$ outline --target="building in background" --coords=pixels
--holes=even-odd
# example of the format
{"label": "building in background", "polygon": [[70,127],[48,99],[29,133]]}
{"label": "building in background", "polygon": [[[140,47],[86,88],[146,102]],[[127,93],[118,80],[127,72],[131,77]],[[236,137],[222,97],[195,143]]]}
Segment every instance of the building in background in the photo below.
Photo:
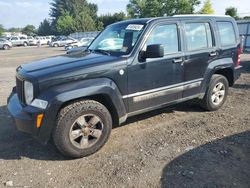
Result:
{"label": "building in background", "polygon": [[71,37],[76,39],[87,38],[94,38],[101,32],[97,31],[92,31],[94,32],[78,32],[68,35]]}

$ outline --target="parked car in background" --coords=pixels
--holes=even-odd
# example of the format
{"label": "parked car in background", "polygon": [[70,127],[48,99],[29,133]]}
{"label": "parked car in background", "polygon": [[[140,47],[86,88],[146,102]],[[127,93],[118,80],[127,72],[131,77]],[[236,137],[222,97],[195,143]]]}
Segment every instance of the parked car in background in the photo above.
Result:
{"label": "parked car in background", "polygon": [[20,37],[14,36],[10,38],[9,41],[11,41],[12,45],[15,46],[28,46],[29,43],[27,37]]}
{"label": "parked car in background", "polygon": [[69,50],[73,48],[83,47],[87,47],[94,39],[95,38],[83,38],[78,41],[73,42],[66,45],[65,46],[65,50]]}
{"label": "parked car in background", "polygon": [[0,38],[0,49],[7,50],[11,48],[12,47],[12,43],[9,41],[3,38]]}
{"label": "parked car in background", "polygon": [[48,46],[52,41],[54,36],[45,36],[47,43]]}
{"label": "parked car in background", "polygon": [[28,41],[28,45],[33,46],[33,45],[37,45],[37,41],[34,37],[30,36],[27,37]]}
{"label": "parked car in background", "polygon": [[47,37],[42,36],[38,36],[36,37],[37,43],[40,43],[40,45],[47,45],[48,41],[46,38]]}
{"label": "parked car in background", "polygon": [[67,50],[66,54],[70,54],[78,52],[82,52],[87,49],[88,46],[80,46],[82,47],[78,47],[72,48],[68,50]]}
{"label": "parked car in background", "polygon": [[61,47],[74,42],[77,42],[77,40],[71,37],[60,37],[60,38],[56,40],[51,42],[50,45],[52,47]]}

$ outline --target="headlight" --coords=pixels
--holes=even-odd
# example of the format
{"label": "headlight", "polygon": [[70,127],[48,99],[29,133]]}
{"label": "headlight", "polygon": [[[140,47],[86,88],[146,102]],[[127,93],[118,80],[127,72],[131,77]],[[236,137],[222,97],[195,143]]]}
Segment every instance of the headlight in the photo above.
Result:
{"label": "headlight", "polygon": [[26,105],[27,103],[28,105],[31,104],[32,101],[34,96],[34,93],[33,88],[34,90],[32,83],[28,82],[29,81],[25,81],[24,84],[24,92]]}
{"label": "headlight", "polygon": [[44,100],[38,99],[34,99],[31,104],[31,106],[32,106],[42,109],[46,109],[46,108],[48,104],[48,102]]}

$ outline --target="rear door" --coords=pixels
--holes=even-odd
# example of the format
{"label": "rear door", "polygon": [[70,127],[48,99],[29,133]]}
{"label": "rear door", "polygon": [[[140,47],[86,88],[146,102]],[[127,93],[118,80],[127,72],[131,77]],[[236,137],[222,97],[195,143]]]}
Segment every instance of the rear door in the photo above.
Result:
{"label": "rear door", "polygon": [[18,38],[16,37],[12,37],[11,40],[12,44],[15,45],[19,45],[18,42]]}
{"label": "rear door", "polygon": [[161,58],[149,58],[142,62],[139,57],[139,53],[132,64],[128,66],[128,87],[129,95],[125,96],[128,101],[129,107],[129,111],[134,113],[143,110],[163,105],[170,102],[180,99],[182,95],[183,69],[182,63],[184,59],[184,55],[181,48],[181,40],[179,26],[178,22],[163,22],[155,25],[149,33],[150,34],[146,34],[147,38],[144,42],[141,50],[145,52],[147,45],[158,44],[162,44],[164,47],[165,56]]}
{"label": "rear door", "polygon": [[215,42],[212,24],[209,20],[203,20],[195,21],[191,20],[187,20],[182,22],[182,26],[184,31],[185,51],[184,75],[184,83],[189,83],[184,85],[183,98],[184,98],[198,94],[200,91],[202,82],[209,63],[217,58],[218,52]]}

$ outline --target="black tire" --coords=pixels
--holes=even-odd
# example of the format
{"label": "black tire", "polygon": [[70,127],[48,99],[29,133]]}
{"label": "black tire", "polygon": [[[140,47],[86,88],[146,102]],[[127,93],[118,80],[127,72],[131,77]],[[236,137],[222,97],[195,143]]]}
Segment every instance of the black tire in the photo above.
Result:
{"label": "black tire", "polygon": [[[204,98],[202,99],[200,104],[203,109],[210,111],[215,111],[222,107],[222,106],[225,102],[228,94],[229,84],[227,79],[225,76],[217,74],[213,74],[215,75],[212,75],[209,85],[205,94]],[[224,94],[223,99],[222,97],[216,105],[214,100],[214,103],[212,97],[214,94],[214,90],[217,85],[221,85],[222,84],[224,88]]]}
{"label": "black tire", "polygon": [[24,47],[28,46],[28,44],[29,43],[25,42],[23,44]]}
{"label": "black tire", "polygon": [[[59,113],[57,118],[57,122],[52,135],[54,143],[58,150],[65,156],[73,158],[79,158],[87,156],[92,154],[99,150],[106,142],[110,135],[112,128],[112,119],[110,114],[106,107],[100,103],[92,100],[84,100],[82,101],[75,102],[63,108]],[[93,114],[101,120],[103,126],[101,135],[95,143],[89,147],[83,149],[75,146],[70,137],[73,125],[77,124],[76,121],[78,118],[82,117],[87,114]],[[78,138],[83,139],[83,135],[82,138]]]}
{"label": "black tire", "polygon": [[9,50],[10,48],[10,46],[6,44],[6,45],[3,46],[4,51],[5,50]]}
{"label": "black tire", "polygon": [[59,47],[59,44],[56,43],[52,46],[55,47]]}

